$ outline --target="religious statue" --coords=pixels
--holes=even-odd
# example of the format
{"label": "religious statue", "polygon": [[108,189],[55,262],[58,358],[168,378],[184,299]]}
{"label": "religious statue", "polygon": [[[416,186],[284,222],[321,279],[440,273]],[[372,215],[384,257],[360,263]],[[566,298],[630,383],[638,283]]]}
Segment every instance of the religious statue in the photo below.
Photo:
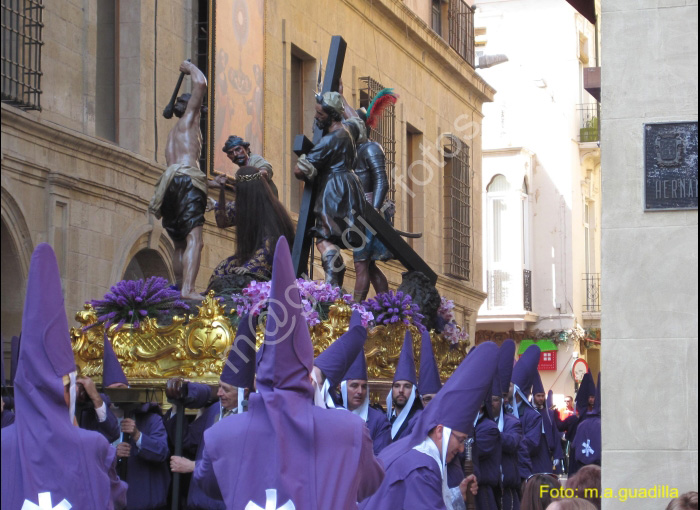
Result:
{"label": "religious statue", "polygon": [[201,300],[202,296],[194,291],[194,285],[199,270],[201,251],[203,246],[202,235],[207,198],[207,177],[198,166],[202,145],[202,137],[200,129],[200,119],[203,100],[207,90],[207,81],[205,76],[195,65],[185,60],[180,66],[180,72],[191,76],[192,84],[192,92],[178,97],[173,110],[178,121],[169,133],[165,153],[167,169],[161,176],[156,184],[155,192],[148,210],[158,218],[162,218],[163,226],[175,245],[174,268],[176,284],[181,290],[182,297],[186,299]]}
{"label": "religious statue", "polygon": [[340,248],[353,249],[361,247],[366,241],[363,223],[357,223],[357,217],[363,212],[365,199],[361,183],[353,171],[356,159],[357,145],[366,141],[365,126],[354,109],[350,107],[343,96],[342,82],[338,92],[327,92],[316,95],[315,125],[323,132],[323,136],[310,152],[300,157],[294,171],[296,178],[309,180],[320,179],[318,191],[313,207],[315,226],[311,229],[321,256],[326,282],[338,287],[342,286],[346,266],[340,253]]}
{"label": "religious statue", "polygon": [[250,148],[250,143],[236,135],[230,135],[221,150],[226,154],[228,158],[240,168],[247,166],[257,168],[262,175],[265,178],[275,197],[279,198],[277,187],[272,181],[273,171],[271,164],[261,156],[257,154],[252,154]]}
{"label": "religious statue", "polygon": [[[368,109],[362,108],[357,111],[359,118],[364,121],[367,132],[367,141],[358,147],[355,171],[361,182],[368,205],[384,213],[385,220],[390,221],[392,217],[387,213],[394,208],[384,207],[387,193],[389,189],[388,180],[385,165],[385,155],[382,146],[377,142],[369,139],[370,130],[376,123],[385,107],[396,102],[397,97],[391,89],[385,89],[379,92],[370,104]],[[371,232],[367,232],[367,241],[361,248],[354,250],[353,255],[356,274],[356,281],[353,297],[356,302],[361,302],[366,298],[369,290],[370,282],[377,294],[389,291],[388,281],[376,262],[389,260],[394,257],[382,242]]]}

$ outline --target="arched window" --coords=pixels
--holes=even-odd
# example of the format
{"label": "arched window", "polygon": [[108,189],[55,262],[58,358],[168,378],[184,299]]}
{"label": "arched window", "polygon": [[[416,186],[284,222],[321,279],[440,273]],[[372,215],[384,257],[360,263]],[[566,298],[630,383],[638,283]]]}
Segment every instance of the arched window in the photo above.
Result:
{"label": "arched window", "polygon": [[153,276],[159,276],[170,280],[169,272],[165,262],[161,256],[156,250],[148,249],[143,249],[136,253],[129,263],[124,274],[123,279],[128,280],[133,280],[144,279]]}
{"label": "arched window", "polygon": [[6,223],[3,218],[1,228],[1,241],[2,245],[0,261],[2,288],[1,298],[2,304],[2,332],[9,344],[9,338],[20,333],[22,326],[22,318],[26,283],[24,278],[17,247]]}

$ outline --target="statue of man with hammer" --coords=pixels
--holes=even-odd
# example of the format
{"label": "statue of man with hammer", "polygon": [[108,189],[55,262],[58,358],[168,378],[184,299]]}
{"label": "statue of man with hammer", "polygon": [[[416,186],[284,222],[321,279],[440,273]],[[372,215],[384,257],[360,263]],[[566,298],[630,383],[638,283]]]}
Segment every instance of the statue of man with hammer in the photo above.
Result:
{"label": "statue of man with hammer", "polygon": [[167,169],[161,176],[156,184],[155,192],[148,210],[158,218],[162,218],[163,226],[175,245],[174,268],[176,284],[181,290],[182,298],[199,300],[203,297],[194,291],[194,287],[200,264],[201,252],[203,245],[202,234],[207,197],[207,181],[205,173],[199,168],[199,159],[202,147],[202,137],[200,129],[200,118],[203,100],[207,90],[207,81],[205,76],[195,65],[186,60],[180,65],[181,77],[185,74],[192,76],[192,93],[179,96],[172,107],[166,108],[165,117],[170,118],[166,112],[171,108],[178,120],[168,137],[165,153]]}

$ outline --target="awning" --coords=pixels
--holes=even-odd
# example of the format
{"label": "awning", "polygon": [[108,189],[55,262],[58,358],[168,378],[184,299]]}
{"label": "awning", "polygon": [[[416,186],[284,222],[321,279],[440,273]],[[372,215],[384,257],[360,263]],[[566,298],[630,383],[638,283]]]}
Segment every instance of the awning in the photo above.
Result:
{"label": "awning", "polygon": [[555,351],[559,350],[558,349],[555,342],[551,340],[545,339],[539,340],[524,339],[520,343],[517,353],[519,355],[523,354],[527,348],[532,345],[536,345],[540,348],[541,352]]}
{"label": "awning", "polygon": [[571,5],[583,16],[594,25],[596,24],[596,18],[595,5],[594,0],[566,0]]}

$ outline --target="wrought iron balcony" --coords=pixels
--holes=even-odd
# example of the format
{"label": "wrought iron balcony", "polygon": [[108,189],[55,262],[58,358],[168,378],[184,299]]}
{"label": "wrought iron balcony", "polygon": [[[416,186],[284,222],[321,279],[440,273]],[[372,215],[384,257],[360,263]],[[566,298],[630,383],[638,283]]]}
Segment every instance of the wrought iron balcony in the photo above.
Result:
{"label": "wrought iron balcony", "polygon": [[600,132],[599,113],[600,107],[599,103],[590,103],[588,104],[581,104],[577,106],[580,119],[579,130],[579,142],[581,143],[596,142],[600,140]]}
{"label": "wrought iron balcony", "polygon": [[583,273],[583,279],[585,283],[586,293],[586,300],[583,312],[601,312],[600,287],[600,273]]}
{"label": "wrought iron balcony", "polygon": [[450,0],[448,13],[449,31],[448,38],[449,44],[470,66],[475,67],[475,51],[474,28],[474,13],[471,7],[463,0]]}

